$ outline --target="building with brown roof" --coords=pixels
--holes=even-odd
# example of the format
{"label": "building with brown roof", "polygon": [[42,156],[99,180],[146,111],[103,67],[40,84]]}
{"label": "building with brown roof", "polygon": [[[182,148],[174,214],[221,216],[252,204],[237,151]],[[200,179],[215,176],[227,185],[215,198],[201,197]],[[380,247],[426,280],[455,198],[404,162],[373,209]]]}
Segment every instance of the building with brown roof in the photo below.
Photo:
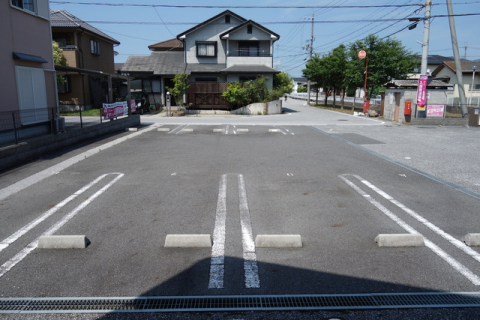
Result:
{"label": "building with brown roof", "polygon": [[[478,105],[480,101],[480,78],[478,74],[480,67],[480,61],[461,61],[462,72],[463,76],[463,82],[468,105],[469,104]],[[456,73],[456,69],[454,61],[445,61],[434,70],[432,74],[436,79],[445,79],[454,85],[453,96],[454,99],[459,97],[459,93],[458,84]]]}
{"label": "building with brown roof", "polygon": [[57,72],[64,75],[65,82],[58,85],[58,94],[61,106],[68,106],[71,108],[77,108],[82,105],[86,110],[92,107],[100,108],[103,103],[112,102],[113,98],[108,89],[108,75],[112,75],[116,73],[114,61],[115,52],[114,47],[119,45],[120,42],[68,12],[64,10],[52,10],[50,15],[51,19],[52,39],[58,43],[63,52],[63,56],[67,63],[67,67],[56,66]]}

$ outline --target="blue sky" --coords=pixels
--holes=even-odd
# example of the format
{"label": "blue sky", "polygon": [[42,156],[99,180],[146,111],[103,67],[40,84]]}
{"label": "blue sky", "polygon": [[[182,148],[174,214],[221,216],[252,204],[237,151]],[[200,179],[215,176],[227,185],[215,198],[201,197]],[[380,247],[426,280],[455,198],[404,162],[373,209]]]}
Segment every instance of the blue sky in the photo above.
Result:
{"label": "blue sky", "polygon": [[[368,6],[410,4],[424,4],[426,1],[406,0],[320,0],[316,1],[254,0],[233,1],[225,0],[176,0],[164,1],[142,0],[77,0],[61,1],[50,1],[51,10],[64,9],[121,42],[115,49],[119,54],[115,58],[115,62],[125,62],[129,55],[149,55],[148,45],[174,38],[180,33],[192,27],[196,23],[202,22],[223,11],[227,8],[182,8],[119,5],[121,6],[89,5],[79,3],[92,3],[200,6],[250,6],[258,8],[228,8],[242,17],[256,21],[281,36],[280,40],[275,43],[274,66],[279,70],[288,72],[291,76],[300,77],[309,52],[303,47],[310,42],[312,13],[315,17],[314,32],[314,52],[320,54],[327,53],[340,44],[347,44],[373,33],[382,38],[397,32],[408,25],[407,17],[424,17],[424,9],[414,12],[419,7],[357,8],[297,8],[303,6]],[[478,13],[479,15],[455,17],[459,49],[462,59],[466,53],[467,60],[480,60],[480,0],[452,0],[455,14],[467,14]],[[448,17],[435,17],[431,22],[429,54],[453,56],[449,27]],[[422,47],[418,42],[423,41],[423,22],[414,29],[401,31],[392,36],[414,53],[421,53]],[[447,14],[446,1],[432,1],[432,16]],[[402,19],[406,19],[399,22],[377,22],[378,19]],[[296,8],[272,8],[276,6],[296,6]],[[139,22],[134,24],[121,24],[112,22]],[[150,22],[159,24],[145,24]]]}

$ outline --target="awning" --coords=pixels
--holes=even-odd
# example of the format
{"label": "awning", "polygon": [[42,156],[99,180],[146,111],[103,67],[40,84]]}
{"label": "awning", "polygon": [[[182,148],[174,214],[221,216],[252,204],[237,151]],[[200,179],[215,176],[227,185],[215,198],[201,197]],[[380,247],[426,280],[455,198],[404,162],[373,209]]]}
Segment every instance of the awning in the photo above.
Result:
{"label": "awning", "polygon": [[45,59],[39,56],[32,55],[14,52],[12,54],[14,60],[20,60],[33,62],[42,63],[49,63]]}

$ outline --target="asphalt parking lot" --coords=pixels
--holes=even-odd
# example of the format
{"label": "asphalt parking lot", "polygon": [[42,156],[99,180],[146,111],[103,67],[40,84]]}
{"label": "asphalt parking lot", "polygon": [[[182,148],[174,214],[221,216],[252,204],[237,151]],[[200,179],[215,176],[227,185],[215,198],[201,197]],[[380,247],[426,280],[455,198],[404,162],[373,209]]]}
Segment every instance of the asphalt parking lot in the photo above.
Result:
{"label": "asphalt parking lot", "polygon": [[[105,148],[106,141],[73,149],[2,174],[0,181],[1,224],[0,297],[96,297],[345,294],[455,292],[478,292],[480,272],[477,247],[466,246],[461,240],[469,233],[480,233],[477,215],[480,196],[478,128],[405,127],[370,119],[360,119],[291,103],[289,115],[229,118],[165,119],[146,117],[141,121],[148,125],[136,133],[123,133],[107,140],[125,139],[120,143]],[[37,239],[44,234],[86,235],[91,243],[84,250],[36,249]],[[425,238],[425,245],[418,247],[380,247],[374,242],[377,234],[419,233]],[[164,246],[166,235],[211,235],[213,246],[204,248],[170,248]],[[258,235],[299,235],[303,247],[254,247]]]}

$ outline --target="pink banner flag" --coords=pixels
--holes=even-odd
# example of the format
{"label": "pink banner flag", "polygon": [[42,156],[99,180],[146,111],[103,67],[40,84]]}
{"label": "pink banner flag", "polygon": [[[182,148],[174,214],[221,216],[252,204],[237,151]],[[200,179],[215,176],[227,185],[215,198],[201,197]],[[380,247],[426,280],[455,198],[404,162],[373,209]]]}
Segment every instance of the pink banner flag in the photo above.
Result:
{"label": "pink banner flag", "polygon": [[428,75],[420,75],[419,82],[418,80],[417,97],[417,106],[425,106],[426,104],[426,95],[428,79]]}

